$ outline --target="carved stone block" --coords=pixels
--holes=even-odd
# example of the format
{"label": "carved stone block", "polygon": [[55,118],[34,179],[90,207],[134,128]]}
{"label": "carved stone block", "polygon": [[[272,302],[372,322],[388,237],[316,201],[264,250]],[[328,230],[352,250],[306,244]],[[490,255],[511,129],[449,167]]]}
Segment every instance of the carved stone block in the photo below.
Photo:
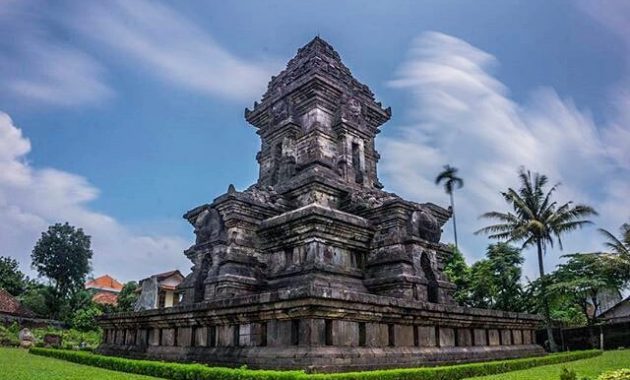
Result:
{"label": "carved stone block", "polygon": [[437,342],[436,341],[436,328],[433,326],[417,326],[418,331],[419,345],[421,347],[435,347]]}
{"label": "carved stone block", "polygon": [[486,346],[488,345],[487,338],[487,334],[485,329],[474,329],[473,334],[474,346]]}
{"label": "carved stone block", "polygon": [[439,330],[439,343],[440,347],[454,347],[455,345],[455,330],[452,328],[440,327]]}
{"label": "carved stone block", "polygon": [[488,331],[488,335],[489,345],[492,346],[499,346],[501,343],[500,333],[499,330],[495,329],[489,329]]}
{"label": "carved stone block", "polygon": [[501,344],[504,345],[512,345],[512,339],[511,330],[507,329],[503,329],[500,331],[501,337]]}

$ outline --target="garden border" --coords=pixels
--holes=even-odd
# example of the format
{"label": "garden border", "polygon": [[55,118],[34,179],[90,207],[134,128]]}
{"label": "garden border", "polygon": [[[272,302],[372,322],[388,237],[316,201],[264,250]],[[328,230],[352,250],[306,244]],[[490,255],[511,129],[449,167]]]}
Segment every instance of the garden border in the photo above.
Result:
{"label": "garden border", "polygon": [[478,376],[482,376],[496,374],[546,365],[555,364],[590,358],[601,355],[603,351],[593,350],[553,354],[547,356],[435,367],[410,368],[339,373],[311,374],[300,371],[252,370],[244,367],[240,368],[212,367],[200,364],[187,364],[131,359],[100,355],[87,352],[40,348],[31,348],[29,353],[112,370],[176,380],[237,379],[273,380],[280,379],[321,380],[325,379],[344,380],[372,379],[385,380],[393,379],[434,380],[455,380]]}

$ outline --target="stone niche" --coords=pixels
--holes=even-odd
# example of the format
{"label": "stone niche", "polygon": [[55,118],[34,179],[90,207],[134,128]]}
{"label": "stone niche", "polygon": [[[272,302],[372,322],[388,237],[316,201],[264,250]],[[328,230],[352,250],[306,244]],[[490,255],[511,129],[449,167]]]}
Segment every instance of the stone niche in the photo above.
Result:
{"label": "stone niche", "polygon": [[377,176],[378,153],[373,142],[381,127],[391,116],[391,109],[382,107],[368,87],[355,79],[332,47],[318,36],[300,50],[283,71],[273,78],[261,100],[245,111],[245,119],[256,128],[262,144],[256,158],[259,165],[259,181],[241,192],[229,185],[226,193],[185,213],[195,233],[194,243],[184,253],[192,264],[192,271],[178,288],[183,302],[172,308],[105,315],[99,321],[104,333],[99,353],[162,360],[203,362],[217,365],[325,371],[402,367],[542,355],[544,350],[533,343],[532,332],[542,320],[538,316],[459,307],[451,298],[455,288],[442,273],[451,252],[440,240],[443,226],[451,216],[450,211],[437,205],[406,200],[384,190]]}

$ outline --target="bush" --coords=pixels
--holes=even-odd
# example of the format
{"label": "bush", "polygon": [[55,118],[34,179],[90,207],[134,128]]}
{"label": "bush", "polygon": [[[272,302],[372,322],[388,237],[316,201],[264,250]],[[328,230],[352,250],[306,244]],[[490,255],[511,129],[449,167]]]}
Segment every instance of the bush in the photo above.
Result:
{"label": "bush", "polygon": [[19,340],[18,336],[19,326],[15,323],[7,327],[0,324],[0,346],[19,346]]}
{"label": "bush", "polygon": [[612,371],[609,371],[602,374],[596,379],[599,380],[630,380],[630,369],[626,368],[622,369],[620,369]]}
{"label": "bush", "polygon": [[326,379],[349,380],[362,379],[387,380],[391,379],[444,380],[456,380],[471,377],[488,375],[530,368],[542,365],[555,364],[588,358],[601,355],[601,351],[596,350],[555,354],[539,357],[439,367],[383,370],[329,374],[307,374],[302,371],[286,371],[252,370],[244,368],[237,369],[218,367],[210,367],[199,364],[183,364],[131,359],[98,355],[84,352],[36,348],[32,348],[30,352],[37,355],[48,356],[81,364],[90,365],[107,369],[170,379],[177,380],[230,379],[298,379],[309,380]]}
{"label": "bush", "polygon": [[94,331],[98,330],[98,326],[96,322],[97,317],[102,314],[101,310],[95,306],[91,306],[86,308],[77,310],[73,315],[72,320],[72,327],[78,330],[83,332]]}
{"label": "bush", "polygon": [[577,380],[577,375],[575,371],[571,369],[567,369],[566,367],[563,367],[560,376],[560,380]]}

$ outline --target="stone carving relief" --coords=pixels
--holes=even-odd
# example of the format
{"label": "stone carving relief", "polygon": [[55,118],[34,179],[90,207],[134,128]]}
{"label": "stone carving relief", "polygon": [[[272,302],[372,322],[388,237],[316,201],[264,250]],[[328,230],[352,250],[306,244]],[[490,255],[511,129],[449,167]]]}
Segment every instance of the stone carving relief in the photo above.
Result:
{"label": "stone carving relief", "polygon": [[287,100],[280,100],[273,104],[271,108],[271,112],[274,124],[276,122],[278,122],[284,120],[289,116],[289,106],[286,101]]}
{"label": "stone carving relief", "polygon": [[410,232],[412,236],[416,236],[420,238],[437,244],[440,240],[441,234],[441,226],[437,219],[429,210],[423,208],[419,208],[413,212],[412,212],[410,220]]}
{"label": "stone carving relief", "polygon": [[341,118],[348,121],[355,123],[360,123],[362,120],[362,107],[361,102],[357,99],[353,97],[343,97],[341,103]]}
{"label": "stone carving relief", "polygon": [[224,238],[225,234],[225,229],[222,217],[216,209],[212,208],[206,208],[196,216],[193,223],[194,227],[194,232],[196,236],[196,244],[204,243],[210,241]]}

